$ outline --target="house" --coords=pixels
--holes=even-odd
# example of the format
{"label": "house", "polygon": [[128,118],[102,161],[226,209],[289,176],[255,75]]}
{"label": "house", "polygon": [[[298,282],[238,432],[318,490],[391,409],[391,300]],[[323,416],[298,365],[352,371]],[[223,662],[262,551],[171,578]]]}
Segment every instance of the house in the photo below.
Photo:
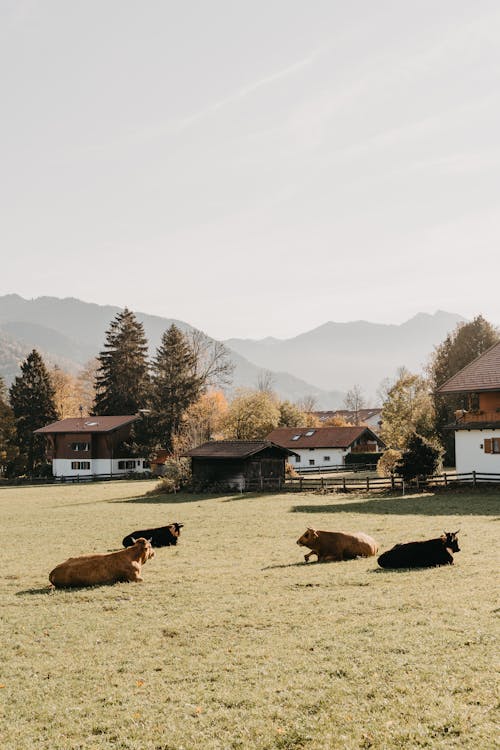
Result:
{"label": "house", "polygon": [[455,433],[456,469],[458,473],[467,473],[472,471],[500,473],[500,342],[491,347],[436,389],[437,395],[463,395],[464,408],[455,412],[455,422],[449,426]]}
{"label": "house", "polygon": [[374,432],[379,433],[381,426],[381,418],[382,408],[363,408],[356,411],[344,409],[338,410],[318,411],[312,412],[322,423],[334,418],[344,419],[344,421],[353,425],[364,425],[370,427]]}
{"label": "house", "polygon": [[293,462],[294,468],[300,469],[314,467],[318,469],[344,465],[346,456],[350,453],[374,453],[382,452],[385,448],[385,444],[370,428],[363,426],[351,426],[353,427],[287,428],[277,428],[267,435],[266,439],[291,450],[297,454]]}
{"label": "house", "polygon": [[296,456],[293,451],[266,440],[231,440],[227,441],[209,441],[184,454],[191,458],[193,482],[203,485],[220,485],[229,486],[239,491],[262,489],[279,489],[285,481],[285,464],[290,456]]}
{"label": "house", "polygon": [[131,457],[124,444],[130,437],[132,425],[140,416],[128,416],[104,416],[69,418],[64,419],[35,430],[35,434],[45,436],[47,444],[46,451],[47,459],[52,462],[52,472],[54,477],[70,477],[117,476],[132,473],[149,473],[149,463],[142,458]]}

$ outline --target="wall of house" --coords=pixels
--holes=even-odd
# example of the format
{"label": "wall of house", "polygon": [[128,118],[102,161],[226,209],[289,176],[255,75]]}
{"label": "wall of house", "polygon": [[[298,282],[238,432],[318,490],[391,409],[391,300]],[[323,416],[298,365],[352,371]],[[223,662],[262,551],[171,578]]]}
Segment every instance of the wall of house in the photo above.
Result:
{"label": "wall of house", "polygon": [[[290,457],[289,461],[293,467],[298,468],[309,467],[313,465],[317,467],[342,466],[346,455],[350,452],[350,448],[345,450],[336,448],[322,448],[302,449],[292,448],[301,457],[299,462],[294,457]],[[314,465],[309,462],[314,460]]]}
{"label": "wall of house", "polygon": [[[149,466],[145,460],[136,458],[124,459],[91,459],[80,456],[77,458],[57,458],[52,460],[52,473],[54,477],[74,477],[79,476],[84,477],[97,476],[122,475],[133,472],[140,473],[149,473]],[[90,464],[90,468],[86,469],[78,468],[72,468],[72,463],[76,461],[81,462],[85,461]]]}
{"label": "wall of house", "polygon": [[456,430],[455,435],[456,461],[456,469],[458,473],[466,473],[474,471],[500,473],[500,453],[484,453],[484,440],[488,438],[500,438],[500,430],[488,429],[482,430]]}

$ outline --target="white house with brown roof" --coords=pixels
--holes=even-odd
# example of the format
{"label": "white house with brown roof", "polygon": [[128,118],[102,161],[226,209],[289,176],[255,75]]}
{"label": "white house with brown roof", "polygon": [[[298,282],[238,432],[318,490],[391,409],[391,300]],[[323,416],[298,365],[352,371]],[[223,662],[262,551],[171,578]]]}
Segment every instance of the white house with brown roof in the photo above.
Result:
{"label": "white house with brown roof", "polygon": [[463,395],[465,408],[455,413],[455,422],[449,427],[455,431],[456,467],[457,473],[466,473],[474,471],[489,473],[500,473],[500,342],[491,347],[439,387],[436,391],[439,395]]}
{"label": "white house with brown roof", "polygon": [[365,426],[353,426],[353,427],[291,428],[287,427],[277,428],[267,435],[266,439],[291,450],[297,454],[293,462],[294,467],[299,470],[304,468],[315,469],[344,466],[346,457],[350,453],[373,452],[377,453],[384,450],[385,444],[371,429]]}
{"label": "white house with brown roof", "polygon": [[46,453],[47,459],[52,462],[52,472],[54,477],[67,477],[118,476],[130,473],[149,473],[149,464],[145,459],[129,456],[124,444],[130,436],[132,424],[141,417],[128,415],[126,416],[104,416],[69,418],[64,419],[35,430],[35,434],[44,435],[47,442]]}

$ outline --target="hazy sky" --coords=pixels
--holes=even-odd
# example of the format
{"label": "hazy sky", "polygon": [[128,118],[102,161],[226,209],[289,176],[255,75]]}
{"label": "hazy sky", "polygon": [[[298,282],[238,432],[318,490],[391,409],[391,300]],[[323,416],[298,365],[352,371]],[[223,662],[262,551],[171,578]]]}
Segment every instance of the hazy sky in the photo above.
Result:
{"label": "hazy sky", "polygon": [[400,323],[420,311],[449,310],[470,318],[479,313],[500,325],[500,3],[496,0],[263,0],[162,0],[0,0],[1,134],[0,240],[1,246],[0,294],[69,296],[184,320],[217,337],[291,336],[326,322],[356,320]]}

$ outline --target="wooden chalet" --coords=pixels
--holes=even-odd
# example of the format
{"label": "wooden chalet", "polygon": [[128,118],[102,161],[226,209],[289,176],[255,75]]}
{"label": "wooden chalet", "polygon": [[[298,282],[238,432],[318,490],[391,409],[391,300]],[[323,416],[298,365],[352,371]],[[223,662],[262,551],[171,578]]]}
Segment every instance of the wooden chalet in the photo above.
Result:
{"label": "wooden chalet", "polygon": [[451,395],[462,396],[464,408],[455,411],[455,421],[448,426],[455,431],[456,467],[458,473],[476,471],[490,473],[500,473],[500,342],[491,347],[436,389],[437,395]]}
{"label": "wooden chalet", "polygon": [[385,444],[376,433],[366,426],[352,426],[350,427],[289,427],[277,428],[267,435],[266,439],[291,450],[296,454],[294,468],[300,469],[317,470],[334,466],[344,466],[346,456],[350,453],[380,453],[386,448]]}
{"label": "wooden chalet", "polygon": [[293,451],[266,440],[246,441],[242,439],[232,441],[211,441],[197,447],[186,453],[191,460],[193,483],[203,486],[224,486],[240,491],[271,489],[278,489],[283,485],[285,478],[285,465],[289,457],[295,455]]}
{"label": "wooden chalet", "polygon": [[149,463],[142,458],[130,456],[124,448],[124,443],[129,439],[133,423],[141,417],[135,415],[124,416],[100,416],[68,418],[52,423],[34,431],[46,438],[46,457],[52,464],[53,476],[62,478],[123,475],[131,472],[138,473],[149,472]]}

